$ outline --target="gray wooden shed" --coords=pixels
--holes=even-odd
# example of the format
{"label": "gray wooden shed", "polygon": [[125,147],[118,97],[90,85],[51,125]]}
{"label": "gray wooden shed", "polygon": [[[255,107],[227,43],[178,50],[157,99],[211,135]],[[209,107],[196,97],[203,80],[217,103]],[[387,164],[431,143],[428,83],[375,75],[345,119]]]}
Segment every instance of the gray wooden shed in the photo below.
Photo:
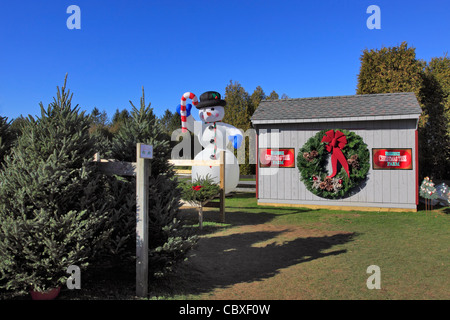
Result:
{"label": "gray wooden shed", "polygon": [[[257,170],[257,191],[258,204],[266,204],[284,206],[299,206],[316,208],[324,206],[360,210],[416,211],[418,202],[418,146],[417,129],[419,116],[422,112],[414,93],[391,93],[387,94],[378,94],[274,100],[263,100],[251,118],[257,137],[257,150],[268,148],[275,150],[292,149],[296,158],[299,150],[308,139],[322,130],[339,128],[354,132],[361,137],[367,145],[370,152],[370,168],[365,182],[345,198],[329,199],[317,196],[308,190],[300,179],[300,173],[297,167],[297,159],[291,167],[276,166],[266,167],[261,165],[261,159],[258,159]],[[387,168],[378,167],[377,149],[392,151],[385,154],[397,154],[395,150],[405,150],[410,153],[411,161],[409,168]]]}

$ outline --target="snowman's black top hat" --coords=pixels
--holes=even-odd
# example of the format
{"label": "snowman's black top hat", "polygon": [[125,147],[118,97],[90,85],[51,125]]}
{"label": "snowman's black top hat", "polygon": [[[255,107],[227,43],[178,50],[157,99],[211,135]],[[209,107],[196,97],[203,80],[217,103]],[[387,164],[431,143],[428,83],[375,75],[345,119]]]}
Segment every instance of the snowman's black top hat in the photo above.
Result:
{"label": "snowman's black top hat", "polygon": [[221,97],[220,93],[213,91],[208,91],[200,95],[200,100],[196,107],[198,109],[214,106],[224,106],[226,105],[226,101],[221,99]]}

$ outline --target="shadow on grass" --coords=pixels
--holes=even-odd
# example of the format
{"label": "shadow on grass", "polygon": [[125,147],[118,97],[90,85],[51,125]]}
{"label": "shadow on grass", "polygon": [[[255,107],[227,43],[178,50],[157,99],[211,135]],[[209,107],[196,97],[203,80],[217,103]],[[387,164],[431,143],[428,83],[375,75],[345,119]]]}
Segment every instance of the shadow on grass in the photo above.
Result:
{"label": "shadow on grass", "polygon": [[[235,226],[252,225],[267,223],[279,217],[298,214],[304,212],[312,211],[307,209],[292,208],[281,213],[273,213],[262,211],[265,208],[253,208],[259,212],[252,212],[251,208],[242,207],[240,211],[226,211],[225,216],[225,222],[222,222],[219,210],[210,208],[203,211],[203,230],[198,230],[198,234],[206,234],[215,232],[227,228]],[[195,228],[198,228],[198,212],[196,208],[187,208],[180,211],[180,218],[184,220],[187,224]]]}
{"label": "shadow on grass", "polygon": [[[248,199],[254,199],[256,195],[249,193],[237,193],[229,195],[233,200],[226,200],[225,219],[222,223],[218,208],[204,207],[203,215],[204,227],[200,234],[210,233],[227,227],[236,226],[262,224],[269,222],[276,218],[289,215],[294,215],[308,212],[317,211],[317,209],[313,209],[297,207],[283,207],[257,206],[256,203],[248,205],[244,202]],[[184,207],[180,212],[180,218],[196,228],[198,225],[198,210],[193,207]],[[215,198],[214,202],[219,201]]]}
{"label": "shadow on grass", "polygon": [[[313,260],[347,253],[345,249],[329,251],[333,246],[343,244],[353,240],[355,233],[341,233],[328,236],[308,237],[303,237],[278,244],[270,241],[276,237],[282,235],[286,230],[280,231],[260,231],[202,238],[193,253],[195,254],[180,270],[168,287],[166,283],[164,288],[154,287],[152,294],[159,296],[199,294],[210,292],[215,289],[227,287],[239,283],[259,281],[273,277],[279,273],[281,269]],[[256,245],[267,241],[270,243],[264,246]]]}

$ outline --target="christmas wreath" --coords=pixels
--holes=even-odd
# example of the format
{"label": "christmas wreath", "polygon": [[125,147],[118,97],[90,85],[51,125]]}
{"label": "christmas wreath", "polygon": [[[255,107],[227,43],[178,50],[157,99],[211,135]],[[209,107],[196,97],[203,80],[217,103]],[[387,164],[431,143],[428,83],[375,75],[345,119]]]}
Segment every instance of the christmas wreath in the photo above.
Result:
{"label": "christmas wreath", "polygon": [[[300,179],[303,181],[308,190],[320,197],[327,198],[340,198],[348,195],[349,191],[361,184],[365,180],[370,167],[370,153],[366,145],[361,137],[353,132],[346,130],[336,129],[338,130],[322,130],[308,140],[299,151],[297,158],[297,166],[301,175]],[[330,160],[334,172],[327,172],[328,154],[332,155]]]}

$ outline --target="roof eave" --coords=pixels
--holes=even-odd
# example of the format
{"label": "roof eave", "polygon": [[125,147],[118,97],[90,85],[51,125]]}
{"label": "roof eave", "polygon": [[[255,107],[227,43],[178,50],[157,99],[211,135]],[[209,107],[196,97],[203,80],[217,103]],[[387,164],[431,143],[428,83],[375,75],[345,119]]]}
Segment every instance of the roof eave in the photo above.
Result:
{"label": "roof eave", "polygon": [[386,115],[354,117],[324,118],[317,118],[295,119],[272,119],[268,120],[262,119],[251,119],[252,124],[256,125],[263,124],[273,124],[296,123],[307,123],[330,122],[341,122],[348,121],[346,122],[363,121],[372,121],[393,120],[397,120],[418,119],[422,113],[413,113],[415,114],[393,115]]}

